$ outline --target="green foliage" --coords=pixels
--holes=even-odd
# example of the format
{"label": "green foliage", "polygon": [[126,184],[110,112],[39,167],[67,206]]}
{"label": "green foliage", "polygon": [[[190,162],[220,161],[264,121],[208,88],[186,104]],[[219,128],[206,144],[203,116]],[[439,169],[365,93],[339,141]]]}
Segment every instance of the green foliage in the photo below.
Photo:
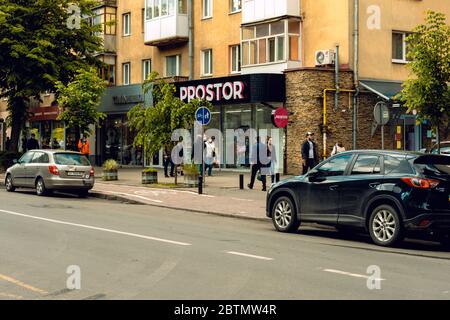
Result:
{"label": "green foliage", "polygon": [[185,163],[187,164],[183,164],[183,171],[185,175],[194,176],[199,176],[199,166],[193,163]]}
{"label": "green foliage", "polygon": [[162,148],[166,147],[170,150],[173,142],[171,141],[172,132],[177,129],[188,129],[193,127],[195,112],[199,106],[204,106],[211,107],[210,103],[205,101],[193,100],[188,103],[185,103],[175,96],[176,89],[174,85],[161,79],[157,79],[158,73],[152,72],[148,79],[144,82],[143,87],[144,95],[151,91],[153,96],[153,107],[147,107],[141,104],[132,108],[128,113],[129,127],[137,133],[134,142],[134,146],[144,146],[144,150],[150,154],[154,154]]}
{"label": "green foliage", "polygon": [[102,165],[104,171],[117,171],[119,169],[119,165],[116,161],[112,159],[108,159],[103,163],[103,167]]}
{"label": "green foliage", "polygon": [[93,134],[90,125],[98,125],[100,120],[105,118],[106,115],[97,111],[102,96],[106,87],[107,83],[100,78],[95,68],[88,68],[90,69],[78,71],[73,81],[66,85],[59,81],[56,82],[56,87],[59,105],[63,108],[63,112],[60,114],[59,119],[65,121],[68,127],[72,127],[79,128],[81,132],[86,135]]}
{"label": "green foliage", "polygon": [[0,5],[0,86],[1,90],[0,97],[8,97],[8,108],[10,112],[9,122],[12,128],[11,144],[12,149],[16,150],[21,130],[28,116],[27,111],[30,97],[39,97],[40,93],[47,91],[54,91],[56,82],[69,83],[78,70],[91,66],[101,66],[101,62],[95,57],[95,52],[101,51],[102,41],[96,34],[102,26],[91,26],[87,19],[81,19],[80,28],[68,28],[68,22],[73,14],[68,9],[70,4],[75,4],[80,8],[82,17],[93,17],[92,7],[96,4],[96,0],[1,0]]}
{"label": "green foliage", "polygon": [[156,169],[149,167],[144,169],[141,171],[144,173],[154,173],[158,172]]}
{"label": "green foliage", "polygon": [[444,14],[431,11],[427,11],[426,23],[418,26],[414,29],[412,34],[407,37],[408,49],[409,51],[407,57],[411,62],[408,64],[412,72],[410,79],[405,82],[404,87],[400,95],[400,99],[404,102],[410,113],[413,109],[417,110],[419,120],[430,120],[433,126],[437,128],[449,127],[450,109],[450,92],[449,88],[450,76],[450,26],[446,24],[446,18]]}

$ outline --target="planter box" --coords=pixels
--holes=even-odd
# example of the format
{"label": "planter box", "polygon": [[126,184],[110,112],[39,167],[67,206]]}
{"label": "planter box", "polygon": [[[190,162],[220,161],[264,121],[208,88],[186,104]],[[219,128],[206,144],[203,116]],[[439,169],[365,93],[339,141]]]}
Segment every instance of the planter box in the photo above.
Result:
{"label": "planter box", "polygon": [[157,184],[158,182],[157,176],[157,172],[142,172],[142,184]]}
{"label": "planter box", "polygon": [[103,173],[102,180],[107,181],[114,181],[118,180],[118,172],[117,170],[111,171],[105,171],[104,169]]}
{"label": "planter box", "polygon": [[188,187],[198,187],[198,180],[199,176],[197,175],[189,175],[185,174],[184,177],[184,185]]}

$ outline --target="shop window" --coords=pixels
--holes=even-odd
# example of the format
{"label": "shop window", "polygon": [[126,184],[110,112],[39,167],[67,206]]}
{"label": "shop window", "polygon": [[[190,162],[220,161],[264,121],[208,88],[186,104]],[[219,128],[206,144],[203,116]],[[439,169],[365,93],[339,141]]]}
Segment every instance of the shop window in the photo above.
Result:
{"label": "shop window", "polygon": [[235,45],[230,47],[230,51],[231,59],[230,58],[231,64],[231,73],[237,73],[241,71],[241,64],[240,51],[240,47],[239,45]]}

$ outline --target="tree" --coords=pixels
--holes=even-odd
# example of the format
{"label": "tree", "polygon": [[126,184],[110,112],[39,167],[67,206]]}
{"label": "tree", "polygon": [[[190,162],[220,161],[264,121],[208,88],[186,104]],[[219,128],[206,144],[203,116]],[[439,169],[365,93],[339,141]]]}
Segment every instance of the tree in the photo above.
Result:
{"label": "tree", "polygon": [[102,96],[107,85],[107,82],[101,79],[98,75],[97,69],[90,68],[86,70],[82,69],[78,71],[73,81],[66,85],[60,81],[56,81],[56,91],[58,98],[58,104],[63,108],[63,112],[59,116],[58,120],[64,120],[67,126],[77,128],[79,133],[86,135],[92,134],[91,125],[98,125],[100,120],[106,118],[105,114],[97,111]]}
{"label": "tree", "polygon": [[152,91],[153,101],[153,107],[147,107],[142,104],[137,105],[128,112],[129,129],[136,131],[134,146],[144,146],[144,153],[153,155],[161,149],[166,148],[171,149],[172,141],[172,132],[177,129],[188,129],[193,127],[196,109],[201,106],[210,106],[209,102],[197,100],[192,100],[188,103],[185,103],[178,98],[174,96],[176,89],[174,85],[161,79],[157,79],[158,73],[152,72],[149,77],[143,84],[143,90],[145,95]]}
{"label": "tree", "polygon": [[[11,126],[11,149],[17,151],[20,134],[28,115],[28,103],[30,98],[34,97],[39,98],[40,93],[47,91],[54,91],[57,80],[65,84],[69,83],[78,70],[94,65],[101,66],[100,62],[95,58],[94,53],[100,50],[102,40],[94,33],[100,30],[100,26],[93,26],[86,20],[79,17],[93,17],[91,8],[96,4],[96,0],[1,0],[0,5],[0,97],[8,98],[9,122]],[[74,11],[67,8],[80,8]]]}
{"label": "tree", "polygon": [[438,133],[438,144],[441,129],[445,128],[446,135],[448,135],[450,112],[450,92],[449,88],[450,76],[450,26],[446,24],[446,19],[444,14],[431,11],[427,11],[426,23],[418,26],[414,29],[412,34],[407,37],[408,49],[409,51],[407,57],[411,62],[408,64],[412,71],[411,78],[405,82],[404,88],[400,94],[400,98],[408,108],[408,113],[415,109],[420,120],[429,120]]}

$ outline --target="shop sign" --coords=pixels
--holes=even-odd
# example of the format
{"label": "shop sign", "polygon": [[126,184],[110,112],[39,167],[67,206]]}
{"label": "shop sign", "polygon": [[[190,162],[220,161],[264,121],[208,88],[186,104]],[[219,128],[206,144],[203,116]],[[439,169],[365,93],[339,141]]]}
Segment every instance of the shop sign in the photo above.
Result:
{"label": "shop sign", "polygon": [[285,128],[288,124],[288,111],[284,107],[280,107],[273,111],[272,116],[272,121],[274,125],[275,126],[279,128]]}
{"label": "shop sign", "polygon": [[188,102],[194,99],[206,100],[211,102],[215,102],[235,100],[241,100],[245,99],[245,93],[244,95],[245,86],[244,82],[240,81],[231,81],[227,82],[221,82],[215,83],[186,86],[181,86],[179,89],[180,95],[180,99],[183,101]]}
{"label": "shop sign", "polygon": [[144,95],[122,95],[118,96],[113,96],[113,100],[114,104],[119,104],[117,105],[123,104],[127,104],[140,103],[145,102],[145,100]]}
{"label": "shop sign", "polygon": [[55,106],[51,107],[42,107],[34,108],[30,109],[30,111],[33,115],[30,117],[29,121],[33,122],[40,121],[57,120],[58,117],[60,113],[60,111],[59,107]]}

